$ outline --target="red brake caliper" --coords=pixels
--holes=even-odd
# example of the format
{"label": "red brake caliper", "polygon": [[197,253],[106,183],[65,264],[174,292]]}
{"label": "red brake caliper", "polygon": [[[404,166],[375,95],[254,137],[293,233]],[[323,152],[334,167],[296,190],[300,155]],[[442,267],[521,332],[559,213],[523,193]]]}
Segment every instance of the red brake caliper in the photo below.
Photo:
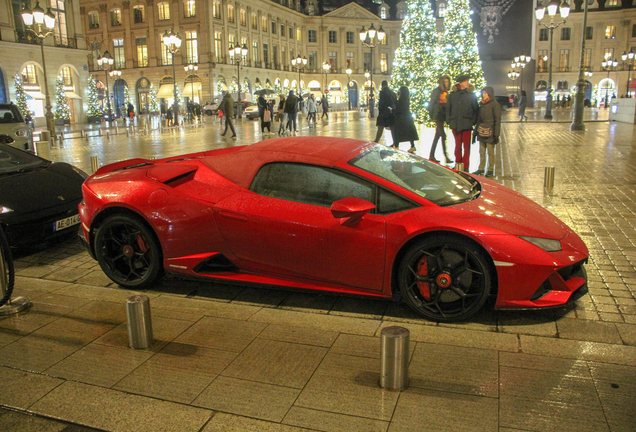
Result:
{"label": "red brake caliper", "polygon": [[[420,259],[417,265],[417,274],[420,276],[428,276],[428,266],[427,257],[422,257],[424,258]],[[427,282],[418,282],[417,285],[419,289],[421,294],[426,300],[430,300],[430,284]]]}
{"label": "red brake caliper", "polygon": [[148,247],[144,239],[140,234],[138,237],[137,235],[137,242],[139,247],[142,252],[144,252],[148,250]]}

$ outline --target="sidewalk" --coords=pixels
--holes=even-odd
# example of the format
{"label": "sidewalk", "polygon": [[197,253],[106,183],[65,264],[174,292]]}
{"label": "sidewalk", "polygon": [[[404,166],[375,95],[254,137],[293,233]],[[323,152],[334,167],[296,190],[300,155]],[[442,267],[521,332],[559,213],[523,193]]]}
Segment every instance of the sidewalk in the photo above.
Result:
{"label": "sidewalk", "polygon": [[[587,267],[590,292],[572,308],[538,311],[484,311],[468,324],[438,324],[421,319],[403,305],[385,301],[300,292],[249,288],[170,278],[143,294],[150,296],[156,344],[146,350],[128,349],[124,300],[135,293],[114,286],[74,238],[46,250],[17,258],[16,295],[28,296],[35,304],[29,312],[15,317],[0,317],[0,408],[0,430],[50,430],[65,430],[69,423],[107,431],[265,431],[270,432],[335,431],[635,431],[636,417],[636,193],[635,126],[608,122],[587,122],[585,132],[570,132],[567,123],[504,123],[495,168],[496,180],[542,204],[580,234],[590,249],[591,259]],[[218,125],[160,135],[75,140],[53,150],[54,160],[68,160],[86,169],[88,155],[98,155],[104,163],[131,157],[165,156],[260,141],[258,122],[244,121],[237,127],[238,141],[220,138]],[[399,393],[378,389],[380,331],[391,324],[406,327],[411,333],[410,388]],[[370,140],[375,136],[375,122],[355,113],[337,114],[314,130],[301,123],[301,134],[341,136]],[[427,157],[434,131],[421,127],[417,153]],[[555,187],[550,194],[543,189],[544,166],[556,167]],[[473,156],[471,172],[478,163]]]}

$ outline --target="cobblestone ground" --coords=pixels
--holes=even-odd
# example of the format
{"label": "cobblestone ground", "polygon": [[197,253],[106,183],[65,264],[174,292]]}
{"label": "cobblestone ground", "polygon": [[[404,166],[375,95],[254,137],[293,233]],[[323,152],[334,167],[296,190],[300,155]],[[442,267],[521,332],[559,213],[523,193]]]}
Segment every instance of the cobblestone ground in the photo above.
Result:
{"label": "cobblestone ground", "polygon": [[[246,431],[422,431],[636,431],[636,129],[633,125],[608,123],[606,111],[586,110],[586,132],[570,132],[570,110],[555,110],[555,122],[545,123],[540,111],[529,110],[530,122],[516,123],[514,110],[507,113],[496,155],[495,180],[542,204],[583,237],[592,255],[587,266],[590,292],[570,308],[539,311],[485,311],[466,324],[437,324],[420,319],[404,306],[385,301],[305,293],[228,286],[170,278],[146,293],[151,299],[156,343],[147,350],[128,350],[123,301],[132,294],[113,285],[75,239],[17,256],[16,294],[30,297],[35,306],[28,313],[0,319],[0,408],[0,430],[81,430],[78,425],[105,430]],[[52,159],[68,161],[90,172],[90,156],[97,156],[103,164],[134,157],[161,157],[260,141],[257,122],[242,121],[237,128],[238,140],[221,138],[217,124],[144,135],[65,140],[61,146],[52,148]],[[377,389],[380,329],[399,324],[411,330],[410,389],[399,393]],[[342,136],[370,140],[375,136],[375,124],[360,113],[333,113],[330,120],[311,129],[302,121],[299,135]],[[434,131],[421,127],[417,153],[427,157]],[[543,187],[545,166],[555,167],[555,187],[549,191]],[[471,171],[477,168],[478,147],[474,144]]]}

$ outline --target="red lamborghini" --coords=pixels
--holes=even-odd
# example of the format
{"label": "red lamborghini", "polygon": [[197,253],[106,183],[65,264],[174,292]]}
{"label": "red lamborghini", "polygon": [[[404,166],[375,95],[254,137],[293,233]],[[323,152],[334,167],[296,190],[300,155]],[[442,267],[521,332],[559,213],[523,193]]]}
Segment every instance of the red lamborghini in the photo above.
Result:
{"label": "red lamborghini", "polygon": [[539,205],[494,181],[445,168],[419,157],[377,144],[350,139],[318,137],[293,137],[157,160],[136,159],[104,166],[84,182],[80,210],[82,239],[105,273],[123,288],[149,287],[164,271],[245,284],[272,285],[401,299],[425,317],[439,321],[465,320],[477,312],[492,297],[495,308],[529,308],[556,307],[577,299],[588,290],[584,265],[588,258],[587,247],[576,233]]}

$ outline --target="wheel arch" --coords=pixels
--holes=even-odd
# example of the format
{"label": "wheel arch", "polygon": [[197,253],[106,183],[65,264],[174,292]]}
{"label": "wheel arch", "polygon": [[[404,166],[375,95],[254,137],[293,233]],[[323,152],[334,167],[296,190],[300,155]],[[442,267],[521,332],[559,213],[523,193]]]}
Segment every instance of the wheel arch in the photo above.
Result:
{"label": "wheel arch", "polygon": [[456,239],[469,242],[479,249],[487,259],[492,283],[492,289],[490,295],[496,298],[498,290],[498,280],[496,267],[492,258],[488,252],[479,242],[472,238],[454,231],[444,230],[437,230],[435,231],[429,231],[421,233],[413,237],[403,244],[396,255],[391,268],[391,291],[394,297],[399,294],[398,279],[398,268],[406,252],[416,243],[420,241],[438,236],[445,236],[452,237]]}
{"label": "wheel arch", "polygon": [[93,256],[95,256],[94,243],[94,239],[96,231],[107,218],[118,215],[123,215],[133,217],[140,220],[150,231],[154,236],[161,249],[161,261],[163,261],[163,254],[164,256],[163,246],[155,229],[142,214],[130,208],[116,205],[114,206],[109,206],[101,211],[93,218],[89,232],[89,242]]}

